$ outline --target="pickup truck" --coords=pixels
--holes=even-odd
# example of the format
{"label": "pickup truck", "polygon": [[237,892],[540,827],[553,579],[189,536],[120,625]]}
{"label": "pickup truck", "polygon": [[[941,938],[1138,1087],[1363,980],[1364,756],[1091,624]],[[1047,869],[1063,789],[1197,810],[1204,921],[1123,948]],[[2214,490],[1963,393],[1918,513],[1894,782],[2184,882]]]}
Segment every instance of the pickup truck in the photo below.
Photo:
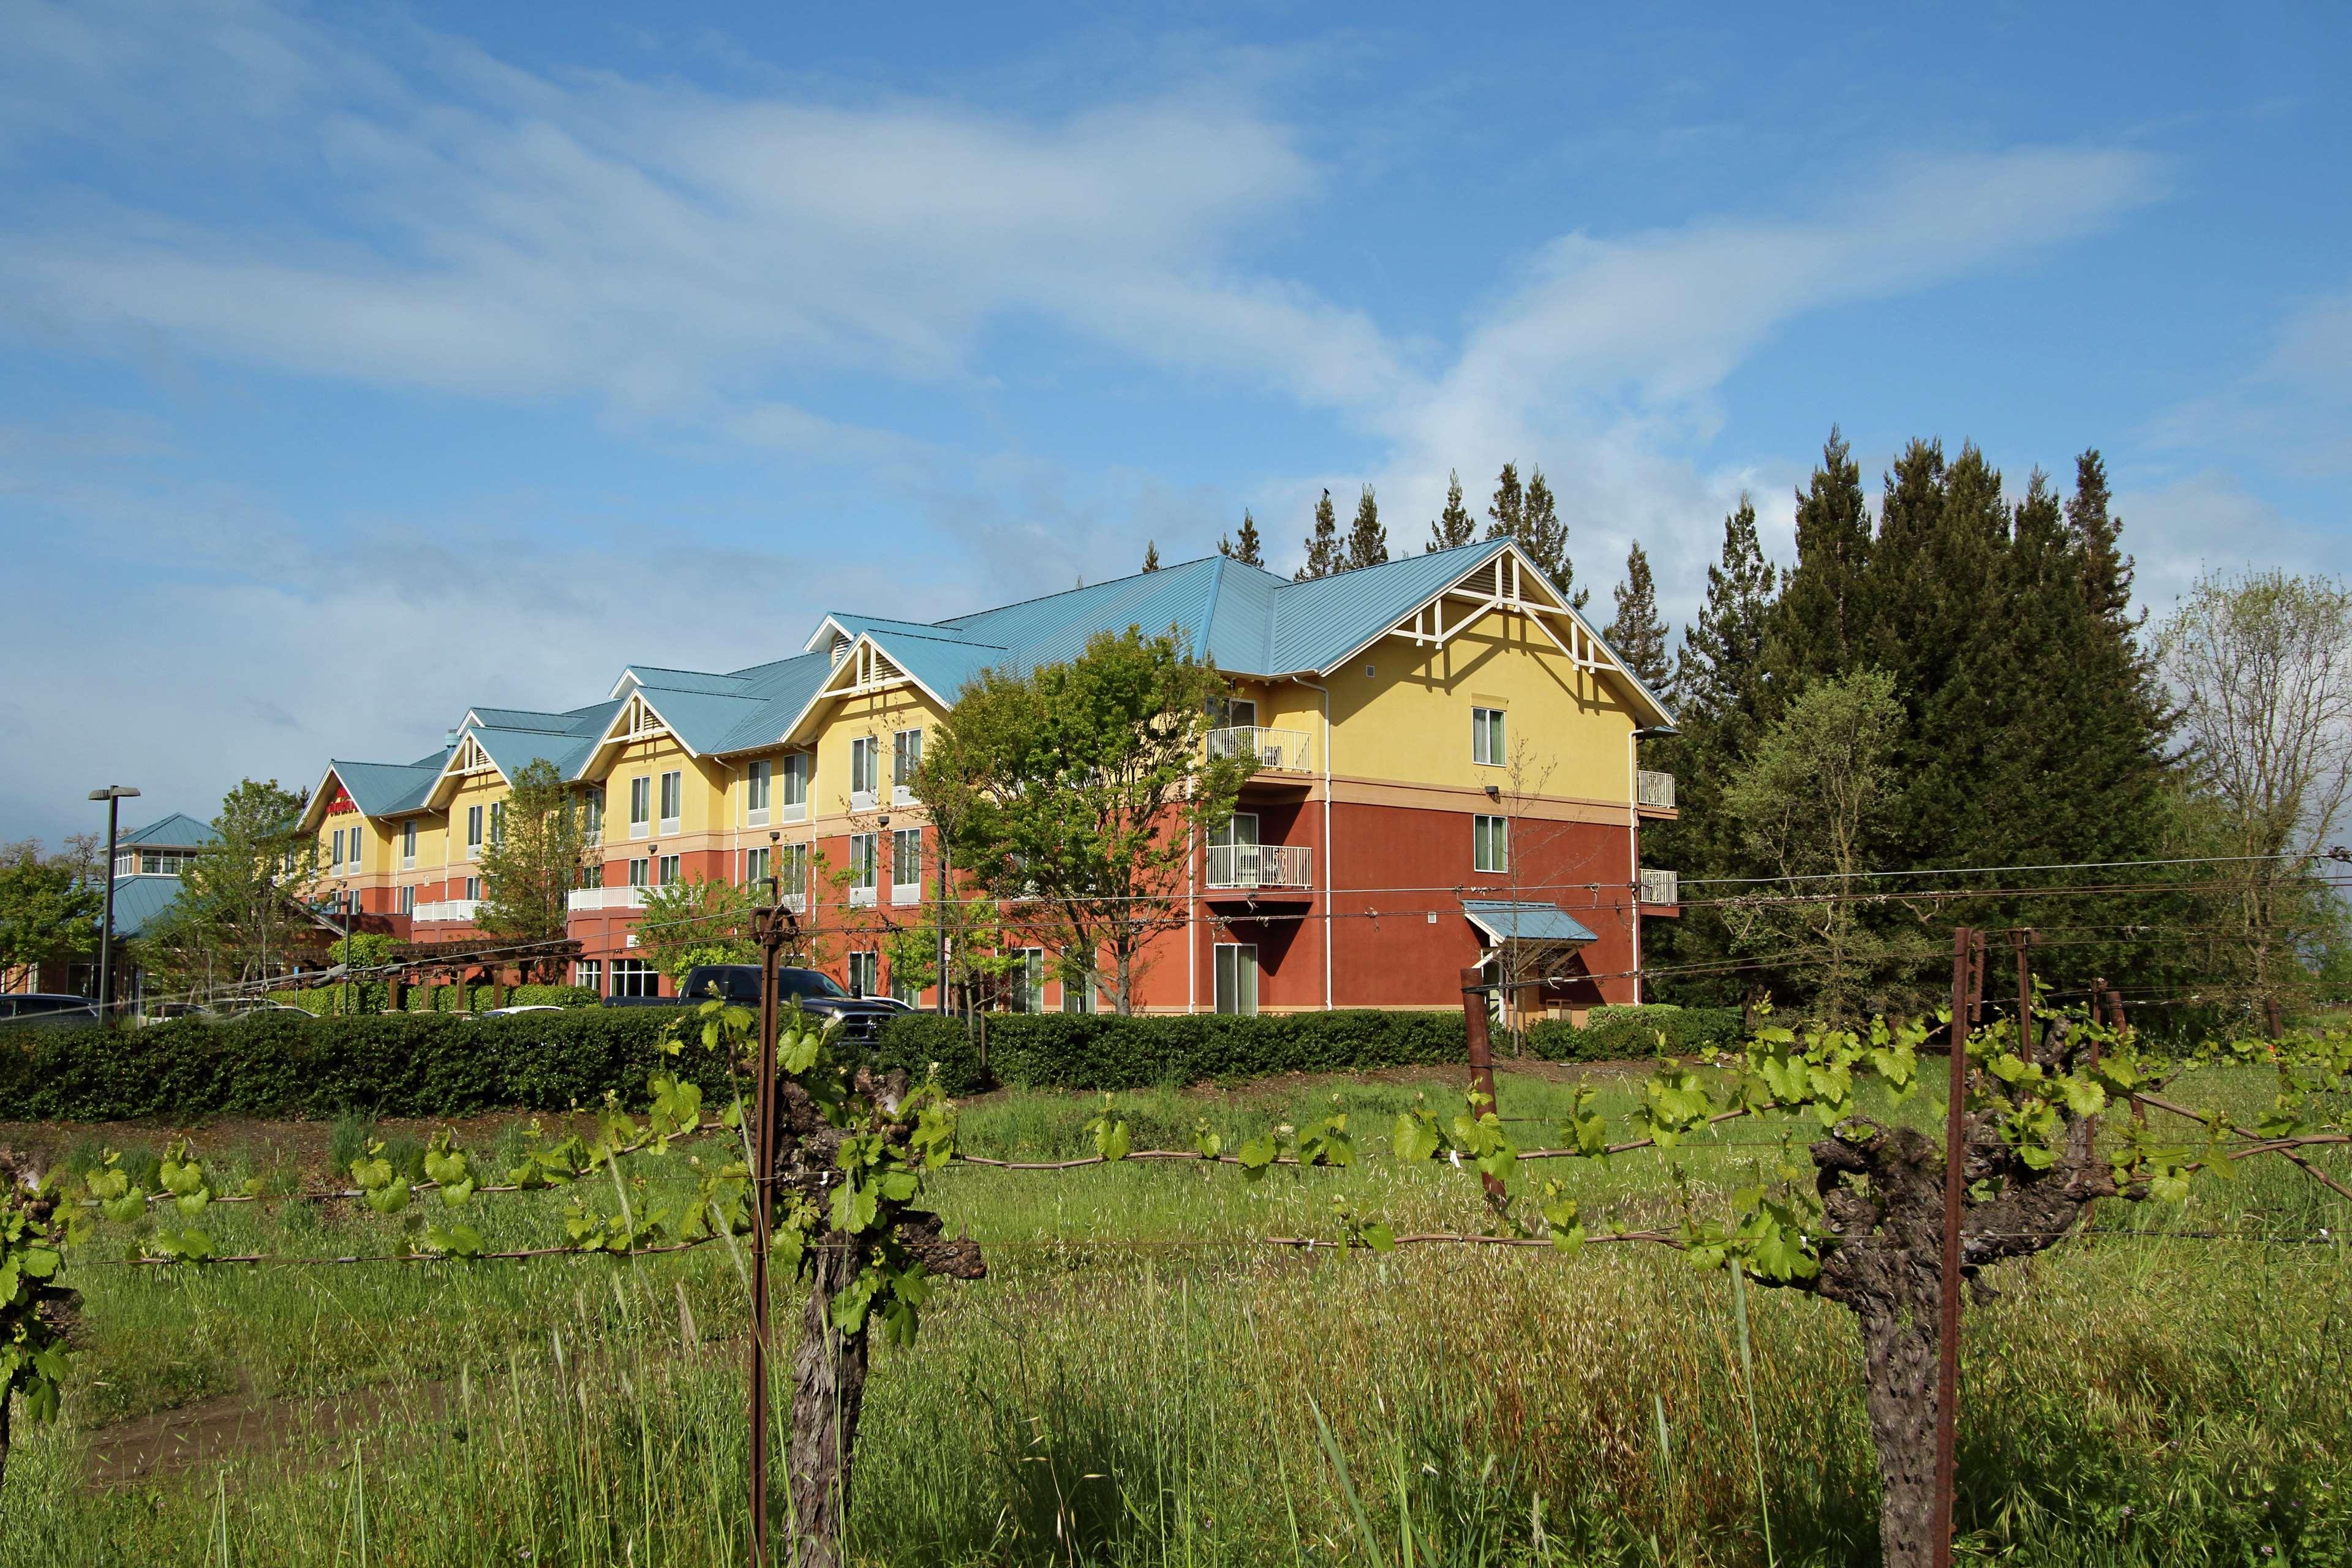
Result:
{"label": "pickup truck", "polygon": [[[820,1019],[839,1017],[845,1037],[869,1042],[877,1037],[882,1024],[898,1010],[887,1002],[852,996],[828,974],[806,968],[786,967],[778,971],[780,1005],[798,1000],[804,1013]],[[761,970],[753,964],[699,965],[689,971],[678,995],[670,997],[604,997],[604,1006],[683,1006],[707,1001],[713,993],[752,1009],[760,1005]]]}

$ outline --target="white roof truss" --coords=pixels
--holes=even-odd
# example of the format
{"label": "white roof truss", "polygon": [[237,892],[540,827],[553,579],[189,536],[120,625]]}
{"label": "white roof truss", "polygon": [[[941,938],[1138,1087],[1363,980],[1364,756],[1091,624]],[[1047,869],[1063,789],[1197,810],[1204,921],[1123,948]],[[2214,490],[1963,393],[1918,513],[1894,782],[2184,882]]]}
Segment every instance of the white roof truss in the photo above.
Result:
{"label": "white roof truss", "polygon": [[632,686],[626,699],[581,766],[578,777],[586,778],[596,775],[613,748],[667,736],[675,738],[689,756],[700,755],[668,726],[642,688]]}
{"label": "white roof truss", "polygon": [[906,672],[866,635],[861,635],[835,664],[831,672],[774,743],[794,746],[807,720],[824,704],[841,699],[877,695],[910,688],[919,691],[943,710],[952,705],[921,681]]}

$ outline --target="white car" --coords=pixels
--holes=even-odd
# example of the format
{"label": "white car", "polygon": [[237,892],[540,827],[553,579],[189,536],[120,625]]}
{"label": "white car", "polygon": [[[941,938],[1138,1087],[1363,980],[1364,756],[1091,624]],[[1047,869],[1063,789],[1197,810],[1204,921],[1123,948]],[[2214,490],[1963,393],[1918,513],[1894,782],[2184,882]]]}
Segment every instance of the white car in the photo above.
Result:
{"label": "white car", "polygon": [[487,1010],[478,1016],[488,1017],[514,1016],[537,1011],[565,1011],[563,1007],[556,1005],[540,1004],[509,1005]]}

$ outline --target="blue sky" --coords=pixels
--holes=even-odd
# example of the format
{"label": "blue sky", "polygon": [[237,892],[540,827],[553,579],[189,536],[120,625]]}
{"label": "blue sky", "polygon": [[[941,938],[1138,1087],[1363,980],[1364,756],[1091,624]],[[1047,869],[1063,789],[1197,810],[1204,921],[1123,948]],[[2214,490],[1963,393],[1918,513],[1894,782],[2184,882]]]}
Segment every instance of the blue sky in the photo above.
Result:
{"label": "blue sky", "polygon": [[1547,470],[1599,609],[1633,538],[1653,554],[1671,617],[1687,616],[1736,497],[1750,489],[1784,554],[1790,494],[1835,420],[1874,476],[1912,434],[1977,440],[2015,485],[2095,444],[2108,455],[2147,605],[2158,615],[2201,566],[2341,569],[2352,443],[2352,15],[2341,7],[1393,8],[1061,8],[292,7],[221,0],[158,6],[0,1],[0,838],[85,826],[88,788],[118,780],[201,816],[242,773],[309,784],[330,757],[409,759],[475,703],[564,707],[600,696],[625,660],[730,668],[792,650],[829,607],[937,616],[1134,570],[1149,537],[1171,562],[1203,553],[1251,508],[1286,571],[1318,490],[1376,486],[1395,545],[1416,548],[1455,468],[1477,509],[1507,458]]}

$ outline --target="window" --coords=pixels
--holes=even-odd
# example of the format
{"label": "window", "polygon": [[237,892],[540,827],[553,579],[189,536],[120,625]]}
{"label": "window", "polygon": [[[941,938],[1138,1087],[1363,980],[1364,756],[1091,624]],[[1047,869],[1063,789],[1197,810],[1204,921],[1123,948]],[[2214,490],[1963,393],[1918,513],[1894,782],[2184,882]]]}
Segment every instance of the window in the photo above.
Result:
{"label": "window", "polygon": [[872,952],[854,952],[847,954],[848,989],[853,996],[862,997],[878,994],[878,953]]}
{"label": "window", "polygon": [[1011,1011],[1034,1014],[1045,1011],[1045,952],[1041,946],[1012,950],[1023,962],[1007,976],[1011,989],[1006,1004]]}
{"label": "window", "polygon": [[922,857],[920,828],[893,829],[891,857],[892,882],[891,902],[895,905],[920,903],[921,895]]}
{"label": "window", "polygon": [[923,731],[918,728],[896,731],[894,734],[893,773],[893,803],[898,805],[911,804],[915,798],[913,790],[921,758]]}
{"label": "window", "polygon": [[1257,947],[1254,944],[1220,943],[1214,946],[1214,1005],[1216,1013],[1252,1016],[1257,1014]]}
{"label": "window", "polygon": [[810,846],[803,844],[784,846],[781,869],[782,890],[786,898],[805,898],[808,889],[808,878],[810,863]]}
{"label": "window", "polygon": [[402,869],[411,869],[415,868],[417,850],[417,825],[413,819],[404,824],[402,841]]}
{"label": "window", "polygon": [[1474,869],[1480,872],[1503,873],[1508,870],[1507,842],[1507,819],[1502,816],[1480,815],[1474,817]]}
{"label": "window", "polygon": [[590,861],[580,866],[575,876],[575,885],[582,889],[600,889],[604,884],[604,864],[600,861]]}
{"label": "window", "polygon": [[764,759],[749,763],[746,775],[745,795],[748,825],[765,826],[769,819],[772,764]]}
{"label": "window", "polygon": [[848,890],[849,902],[853,906],[871,906],[876,900],[877,834],[858,832],[849,837],[849,867],[851,877]]}
{"label": "window", "polygon": [[853,737],[852,745],[851,790],[853,809],[870,809],[875,805],[878,784],[878,739],[871,736]]}
{"label": "window", "polygon": [[649,863],[646,858],[635,858],[628,861],[628,885],[633,888],[647,886]]}
{"label": "window", "polygon": [[1209,709],[1210,724],[1216,728],[1237,727],[1255,727],[1256,723],[1256,705],[1254,700],[1221,697],[1211,700]]}
{"label": "window", "polygon": [[467,807],[467,832],[466,858],[479,859],[484,837],[484,808],[478,805]]}
{"label": "window", "polygon": [[1259,846],[1259,818],[1255,813],[1237,812],[1210,831],[1207,851],[1207,883],[1212,888],[1258,887],[1263,857]]}
{"label": "window", "polygon": [[1473,761],[1477,765],[1505,766],[1507,763],[1504,710],[1497,709],[1473,707]]}
{"label": "window", "polygon": [[678,771],[668,771],[660,774],[660,830],[665,833],[676,833],[679,827],[682,794],[682,773]]}
{"label": "window", "polygon": [[331,856],[329,863],[331,868],[341,867],[344,857],[344,833],[339,829],[332,833]]}
{"label": "window", "polygon": [[911,1007],[919,1005],[922,987],[918,977],[919,972],[911,967],[902,969],[898,961],[894,960],[890,984],[890,994],[892,998]]}
{"label": "window", "polygon": [[769,846],[745,850],[743,882],[745,886],[764,899],[771,870],[772,855]]}
{"label": "window", "polygon": [[355,826],[349,830],[347,848],[347,866],[350,872],[356,873],[362,869],[363,828]]}
{"label": "window", "polygon": [[603,961],[583,959],[575,962],[575,984],[586,988],[598,994],[602,995],[603,973]]}
{"label": "window", "polygon": [[415,903],[416,888],[413,885],[404,885],[399,891],[398,912],[405,916],[413,916]]}
{"label": "window", "polygon": [[502,842],[504,801],[491,803],[489,807],[488,826],[489,841],[493,844]]}
{"label": "window", "polygon": [[630,837],[646,839],[649,835],[651,817],[651,778],[642,775],[630,779]]}
{"label": "window", "polygon": [[782,787],[782,821],[799,821],[806,818],[811,758],[807,753],[795,753],[783,759]]}
{"label": "window", "polygon": [[605,795],[602,785],[593,787],[583,793],[583,837],[592,844],[601,841],[605,808]]}
{"label": "window", "polygon": [[480,897],[480,879],[470,877],[465,879],[465,899],[469,901],[478,901]]}
{"label": "window", "polygon": [[680,879],[680,855],[669,854],[658,857],[658,882],[660,886],[667,887],[676,885]]}
{"label": "window", "polygon": [[614,996],[653,996],[658,994],[658,974],[648,962],[637,959],[615,959],[612,964],[612,983],[611,994]]}
{"label": "window", "polygon": [[1090,973],[1079,979],[1064,979],[1061,1010],[1066,1014],[1091,1014],[1097,1011],[1097,976]]}

